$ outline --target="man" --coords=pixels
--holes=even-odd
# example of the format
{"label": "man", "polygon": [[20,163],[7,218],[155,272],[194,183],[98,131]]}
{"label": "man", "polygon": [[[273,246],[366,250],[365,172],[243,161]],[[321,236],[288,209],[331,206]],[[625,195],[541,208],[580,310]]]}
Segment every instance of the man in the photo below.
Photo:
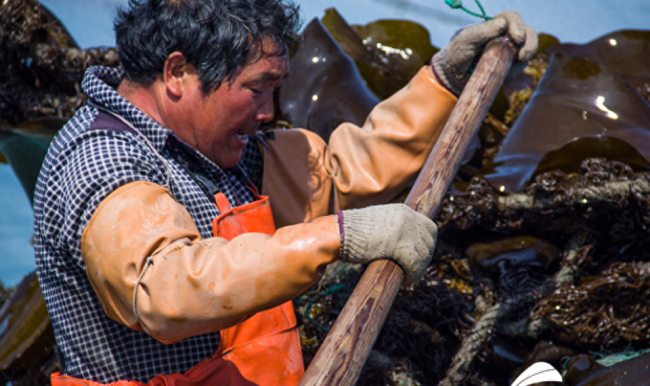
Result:
{"label": "man", "polygon": [[260,140],[255,135],[261,123],[273,119],[273,91],[289,73],[287,53],[297,30],[296,7],[274,0],[145,0],[130,2],[128,8],[119,12],[115,27],[123,70],[95,67],[87,70],[82,86],[90,100],[53,140],[38,181],[35,202],[35,237],[38,273],[59,348],[62,372],[52,376],[53,384],[191,384],[297,384],[304,371],[291,300],[317,282],[326,265],[336,260],[358,263],[391,258],[404,269],[408,279],[416,282],[427,267],[434,248],[437,229],[432,221],[403,205],[384,205],[414,179],[427,157],[469,75],[469,69],[488,40],[508,33],[520,47],[518,68],[536,51],[536,34],[513,12],[505,12],[494,20],[464,29],[402,90],[376,107],[362,128],[347,123],[334,130],[328,145],[314,134],[301,130],[276,131]]}

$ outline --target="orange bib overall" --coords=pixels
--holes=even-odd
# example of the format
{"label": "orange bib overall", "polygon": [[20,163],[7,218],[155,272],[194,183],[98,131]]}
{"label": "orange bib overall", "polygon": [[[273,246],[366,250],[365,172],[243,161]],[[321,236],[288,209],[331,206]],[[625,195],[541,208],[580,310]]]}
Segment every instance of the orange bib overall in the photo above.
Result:
{"label": "orange bib overall", "polygon": [[[280,306],[255,314],[246,320],[230,328],[220,331],[220,345],[215,354],[199,363],[183,374],[179,373],[164,375],[158,375],[145,384],[141,382],[121,380],[110,384],[116,386],[188,386],[192,385],[243,386],[297,385],[304,373],[303,361],[296,320],[292,302],[288,301]],[[269,234],[276,233],[268,197],[260,195],[253,189],[258,200],[232,209],[225,195],[219,193],[214,196],[221,215],[213,221],[214,236],[231,240],[241,234],[251,232]],[[53,386],[103,386],[100,383],[64,376],[57,372],[51,375],[51,381]]]}

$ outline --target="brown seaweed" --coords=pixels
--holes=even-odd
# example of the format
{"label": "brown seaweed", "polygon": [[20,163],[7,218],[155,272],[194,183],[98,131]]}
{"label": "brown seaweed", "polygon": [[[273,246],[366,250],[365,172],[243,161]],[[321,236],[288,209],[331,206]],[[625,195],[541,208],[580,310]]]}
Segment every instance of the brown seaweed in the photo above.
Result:
{"label": "brown seaweed", "polygon": [[514,77],[505,81],[490,110],[497,118],[508,124],[512,123],[514,116],[513,111],[518,109],[514,100],[519,100],[515,94],[522,93],[532,93],[543,75],[549,60],[549,55],[544,52],[545,49],[552,46],[560,43],[558,39],[552,35],[544,33],[538,33],[538,51],[521,73]]}
{"label": "brown seaweed", "polygon": [[342,122],[351,122],[361,126],[372,109],[379,101],[367,88],[353,62],[341,49],[319,20],[313,19],[302,33],[298,49],[293,55],[290,62],[291,72],[280,88],[278,105],[281,118],[290,122],[292,126],[304,128],[316,132],[327,141],[332,131]]}
{"label": "brown seaweed", "polygon": [[584,278],[576,285],[571,285],[560,288],[539,303],[537,311],[553,324],[555,334],[562,339],[575,343],[606,345],[650,339],[650,272],[645,265],[637,263],[615,263],[598,275]]}
{"label": "brown seaweed", "polygon": [[380,20],[364,26],[351,26],[333,9],[328,9],[322,23],[315,19],[303,31],[299,45],[291,59],[291,72],[280,88],[277,103],[278,117],[294,127],[301,127],[316,132],[327,141],[332,131],[342,122],[352,122],[360,126],[380,99],[387,98],[406,84],[438,49],[431,45],[428,31],[418,23],[402,20]]}
{"label": "brown seaweed", "polygon": [[84,71],[90,66],[97,65],[117,66],[119,59],[117,52],[114,48],[96,48],[81,50],[57,18],[35,0],[6,0],[0,8],[0,72],[0,161],[9,162],[31,201],[36,180],[49,143],[54,135],[87,99],[81,90],[80,85]]}
{"label": "brown seaweed", "polygon": [[[47,118],[60,121],[64,121],[71,117],[75,111],[85,104],[86,96],[81,92],[80,84],[83,74],[87,68],[93,65],[118,66],[119,58],[116,49],[103,47],[80,50],[72,38],[57,18],[35,0],[7,0],[0,7],[0,66],[0,132],[0,151],[7,153],[12,151],[13,155],[0,154],[0,162],[10,162],[15,169],[30,169],[27,174],[38,173],[43,154],[43,141],[51,139],[42,139],[36,144],[33,140],[33,129],[26,139],[19,135],[25,133],[26,126],[44,125],[57,131],[63,124],[39,121],[29,124],[29,120],[41,120]],[[25,183],[24,179],[31,180],[31,176],[24,177],[16,170],[26,190],[31,196],[32,182]],[[26,159],[30,153],[36,158]],[[11,133],[5,129],[17,129]]]}
{"label": "brown seaweed", "polygon": [[468,248],[467,253],[470,263],[474,269],[480,270],[483,274],[491,277],[499,290],[509,294],[529,291],[539,286],[549,265],[558,259],[559,253],[556,247],[547,241],[527,236],[501,240],[488,244],[475,244]]}
{"label": "brown seaweed", "polygon": [[427,286],[433,286],[441,283],[451,290],[455,290],[467,298],[471,298],[473,293],[473,289],[471,284],[473,277],[468,260],[467,258],[455,259],[452,255],[446,254],[437,258],[433,264],[429,266],[423,280]]}
{"label": "brown seaweed", "polygon": [[363,26],[349,26],[343,18],[334,8],[329,8],[322,20],[323,23],[343,49],[355,62],[368,86],[380,99],[385,99],[406,85],[422,66],[428,63],[431,58],[439,49],[431,45],[430,36],[426,28],[416,22],[405,20],[379,20]]}
{"label": "brown seaweed", "polygon": [[566,372],[563,378],[564,383],[568,386],[575,386],[590,376],[606,367],[596,362],[590,355],[584,354],[579,354],[570,361],[568,363]]}
{"label": "brown seaweed", "polygon": [[47,116],[71,117],[74,112],[85,103],[85,97],[81,91],[79,85],[85,69],[92,65],[118,66],[118,52],[112,48],[95,48],[81,51],[60,22],[48,10],[35,0],[6,0],[0,8],[0,49],[3,54],[0,58],[0,66],[3,70],[0,74],[0,117],[13,126],[17,125],[29,119]]}
{"label": "brown seaweed", "polygon": [[597,372],[578,384],[577,386],[607,386],[614,385],[637,386],[643,386],[647,385],[650,378],[650,354],[646,354],[623,362],[604,369]]}
{"label": "brown seaweed", "polygon": [[[635,148],[646,159],[650,159],[650,105],[619,75],[602,65],[580,58],[558,53],[553,57],[545,74],[529,103],[505,140],[493,164],[484,171],[487,180],[502,191],[513,192],[520,191],[531,178],[543,157],[548,153],[557,150],[575,139],[589,137],[604,141],[602,146],[583,147],[582,157],[603,157],[614,160],[627,157],[627,148],[622,149],[614,144],[607,143],[611,137],[623,141]],[[565,172],[576,172],[567,165],[562,164]]]}
{"label": "brown seaweed", "polygon": [[558,52],[583,58],[606,66],[619,74],[639,92],[644,98],[650,102],[650,71],[646,64],[650,58],[650,31],[640,30],[622,30],[611,33],[585,44],[560,43],[556,37],[542,33],[538,34],[539,43],[538,52],[529,65],[520,75],[504,84],[501,99],[493,105],[491,110],[505,111],[503,105],[506,99],[509,101],[509,111],[503,116],[497,113],[496,115],[508,124],[515,120],[525,105],[540,79],[551,56]]}
{"label": "brown seaweed", "polygon": [[[646,93],[650,84],[650,48],[650,31],[644,30],[623,30],[610,33],[586,44],[559,44],[548,47],[545,52],[550,55],[557,53],[580,57],[606,66],[620,75],[626,81],[642,94]],[[646,94],[646,99],[650,96]]]}

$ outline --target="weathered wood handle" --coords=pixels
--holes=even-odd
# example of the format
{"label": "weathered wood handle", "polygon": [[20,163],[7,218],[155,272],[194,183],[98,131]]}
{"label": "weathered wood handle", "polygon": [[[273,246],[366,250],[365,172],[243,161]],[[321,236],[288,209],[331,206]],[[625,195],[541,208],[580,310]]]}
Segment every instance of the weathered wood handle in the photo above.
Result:
{"label": "weathered wood handle", "polygon": [[[472,138],[476,134],[509,70],[517,50],[507,38],[497,38],[488,43],[484,52],[431,153],[405,203],[415,210],[432,218],[435,214],[456,173]],[[370,264],[307,370],[299,385],[354,385],[377,337],[404,278],[402,270],[395,264],[387,260],[380,260]]]}

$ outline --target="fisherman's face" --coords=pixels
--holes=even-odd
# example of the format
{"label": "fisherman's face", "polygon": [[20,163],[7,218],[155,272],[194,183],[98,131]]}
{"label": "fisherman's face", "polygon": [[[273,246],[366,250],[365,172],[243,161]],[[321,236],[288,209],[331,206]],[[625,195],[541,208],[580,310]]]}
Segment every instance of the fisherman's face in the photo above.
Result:
{"label": "fisherman's face", "polygon": [[274,115],[273,106],[273,92],[288,74],[289,68],[288,56],[274,56],[262,55],[259,59],[236,71],[231,78],[221,83],[218,88],[207,95],[196,95],[194,102],[192,120],[193,141],[191,145],[222,168],[231,168],[238,164],[242,156],[243,149],[259,128],[261,123],[271,121]]}

